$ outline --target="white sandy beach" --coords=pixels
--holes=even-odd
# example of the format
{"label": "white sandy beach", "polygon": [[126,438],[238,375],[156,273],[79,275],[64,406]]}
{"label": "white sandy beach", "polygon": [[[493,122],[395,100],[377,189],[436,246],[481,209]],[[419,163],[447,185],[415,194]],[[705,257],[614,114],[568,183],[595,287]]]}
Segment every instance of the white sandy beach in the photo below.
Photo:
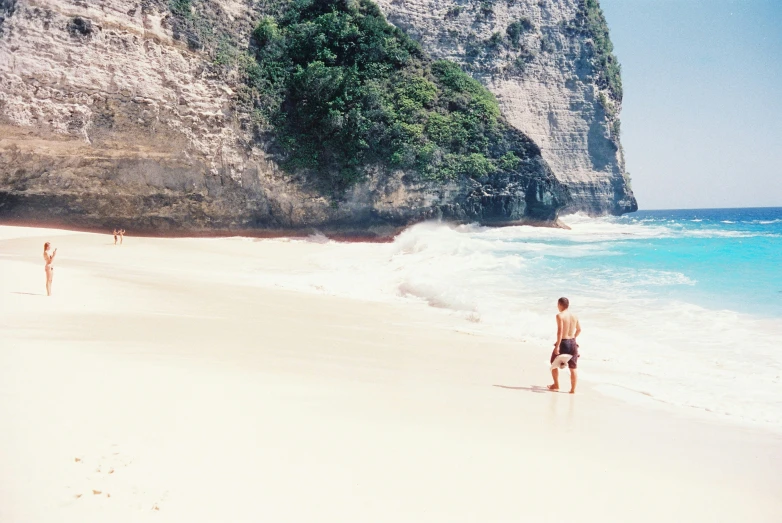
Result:
{"label": "white sandy beach", "polygon": [[[308,258],[324,246],[314,241],[126,238],[123,246],[113,246],[111,236],[13,227],[0,229],[0,522],[342,522],[782,522],[782,436],[774,432],[687,416],[673,409],[631,404],[599,394],[583,380],[577,395],[547,392],[549,347],[470,333],[463,318],[417,303],[380,303],[274,288],[275,277],[307,270]],[[42,246],[48,239],[58,248],[52,298],[45,297]],[[583,377],[590,372],[586,357],[579,364]]]}

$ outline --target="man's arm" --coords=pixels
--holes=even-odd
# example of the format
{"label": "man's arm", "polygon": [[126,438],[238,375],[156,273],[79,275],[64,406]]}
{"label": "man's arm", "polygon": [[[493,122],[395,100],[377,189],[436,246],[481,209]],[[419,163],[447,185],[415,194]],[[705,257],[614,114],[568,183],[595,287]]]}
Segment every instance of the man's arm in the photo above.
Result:
{"label": "man's arm", "polygon": [[559,315],[556,316],[557,326],[557,340],[554,345],[555,347],[555,354],[559,356],[559,347],[562,340],[563,322]]}
{"label": "man's arm", "polygon": [[580,322],[577,318],[576,323],[576,329],[574,337],[576,339],[581,332]]}

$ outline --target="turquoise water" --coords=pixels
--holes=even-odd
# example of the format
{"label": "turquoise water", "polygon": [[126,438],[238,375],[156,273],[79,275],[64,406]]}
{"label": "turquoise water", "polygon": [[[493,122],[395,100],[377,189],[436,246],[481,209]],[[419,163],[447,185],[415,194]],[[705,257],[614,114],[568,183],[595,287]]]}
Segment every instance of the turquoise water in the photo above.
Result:
{"label": "turquoise water", "polygon": [[[616,229],[616,234],[589,238],[578,236],[548,242],[564,247],[561,255],[542,257],[536,267],[542,274],[570,274],[588,285],[605,284],[607,280],[636,276],[627,292],[637,296],[674,299],[694,303],[707,308],[725,309],[764,317],[782,317],[782,208],[728,209],[644,211],[608,220],[619,226],[626,225],[628,230]],[[588,240],[595,248],[592,256],[571,256],[571,247]],[[661,274],[669,274],[669,279],[661,278]],[[585,221],[576,219],[580,225]]]}

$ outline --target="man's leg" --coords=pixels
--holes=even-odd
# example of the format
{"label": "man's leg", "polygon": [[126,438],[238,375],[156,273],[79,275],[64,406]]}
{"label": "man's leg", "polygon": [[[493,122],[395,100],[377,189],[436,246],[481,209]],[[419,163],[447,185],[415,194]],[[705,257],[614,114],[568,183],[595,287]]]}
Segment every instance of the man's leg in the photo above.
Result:
{"label": "man's leg", "polygon": [[574,395],[576,387],[577,381],[577,369],[571,368],[570,370],[570,374],[571,388],[570,393]]}
{"label": "man's leg", "polygon": [[547,387],[551,390],[557,390],[559,389],[558,376],[558,370],[559,369],[555,368],[551,370],[551,372],[553,379],[553,384]]}

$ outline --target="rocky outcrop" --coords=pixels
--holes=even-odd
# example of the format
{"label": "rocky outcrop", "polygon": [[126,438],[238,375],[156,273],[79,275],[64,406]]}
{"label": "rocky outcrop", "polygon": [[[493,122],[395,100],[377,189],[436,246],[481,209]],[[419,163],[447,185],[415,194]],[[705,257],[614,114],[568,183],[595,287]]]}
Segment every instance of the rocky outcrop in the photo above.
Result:
{"label": "rocky outcrop", "polygon": [[512,124],[536,142],[557,178],[569,188],[572,198],[564,212],[582,211],[593,215],[620,214],[637,210],[637,204],[630,188],[619,138],[618,116],[622,103],[606,88],[599,85],[593,45],[588,36],[572,29],[585,0],[468,1],[440,0],[377,0],[391,22],[404,29],[436,57],[449,59],[461,64],[497,96],[504,114]]}
{"label": "rocky outcrop", "polygon": [[[282,231],[316,229],[348,232],[381,230],[433,217],[490,223],[554,220],[562,208],[615,213],[630,210],[618,143],[606,137],[606,119],[600,120],[596,90],[587,80],[571,79],[566,59],[561,71],[554,57],[529,62],[541,71],[537,81],[548,86],[533,94],[533,77],[514,73],[490,75],[490,62],[472,72],[496,93],[509,120],[541,146],[542,155],[533,155],[514,175],[501,179],[460,181],[443,184],[425,181],[405,173],[373,169],[364,181],[337,199],[323,196],[306,178],[282,172],[264,138],[253,131],[251,109],[242,105],[241,51],[260,12],[255,2],[239,0],[204,1],[200,15],[183,21],[172,14],[170,2],[162,0],[0,0],[0,220],[92,227],[121,225],[147,231],[254,229]],[[467,63],[456,32],[439,44],[432,43],[431,20],[414,24],[416,9],[450,4],[417,0],[400,4],[380,3],[392,20],[420,39],[428,52]],[[579,43],[561,32],[554,44],[572,54]],[[536,3],[519,1],[515,9],[544,9]],[[555,16],[566,17],[568,11],[562,7]]]}

